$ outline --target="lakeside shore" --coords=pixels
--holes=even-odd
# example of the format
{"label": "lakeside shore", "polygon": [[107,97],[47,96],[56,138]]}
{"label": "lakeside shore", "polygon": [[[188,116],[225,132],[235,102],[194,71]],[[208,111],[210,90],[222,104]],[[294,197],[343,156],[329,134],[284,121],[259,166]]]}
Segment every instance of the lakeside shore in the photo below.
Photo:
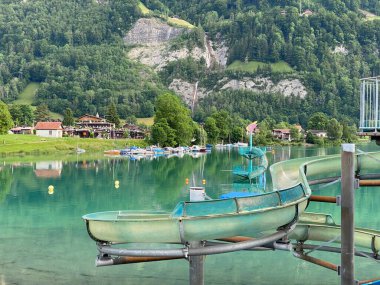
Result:
{"label": "lakeside shore", "polygon": [[78,148],[84,149],[88,153],[102,152],[111,149],[121,149],[127,146],[137,146],[144,147],[148,144],[143,140],[133,139],[120,139],[116,140],[104,139],[64,137],[65,138],[46,138],[33,135],[0,135],[0,156],[38,155],[53,154],[74,154]]}

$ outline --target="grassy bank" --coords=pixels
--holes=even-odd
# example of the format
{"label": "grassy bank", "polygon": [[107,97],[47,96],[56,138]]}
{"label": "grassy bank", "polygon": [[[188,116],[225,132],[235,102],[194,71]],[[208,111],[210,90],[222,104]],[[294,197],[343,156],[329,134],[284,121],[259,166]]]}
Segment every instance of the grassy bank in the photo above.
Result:
{"label": "grassy bank", "polygon": [[141,140],[124,139],[116,140],[94,139],[68,138],[44,138],[33,135],[0,135],[0,156],[21,155],[25,155],[30,154],[34,155],[43,154],[66,154],[75,153],[77,147],[85,149],[87,153],[94,153],[116,148],[117,149],[121,149],[125,147],[134,145],[139,146],[144,146],[146,145],[145,141]]}

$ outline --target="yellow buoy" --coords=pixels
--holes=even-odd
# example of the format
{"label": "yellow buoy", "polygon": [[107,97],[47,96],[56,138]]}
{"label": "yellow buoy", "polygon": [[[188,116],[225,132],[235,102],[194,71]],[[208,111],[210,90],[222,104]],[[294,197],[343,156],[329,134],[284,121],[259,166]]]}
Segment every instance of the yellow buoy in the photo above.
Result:
{"label": "yellow buoy", "polygon": [[54,194],[54,186],[53,185],[49,185],[48,188],[48,194],[50,195]]}
{"label": "yellow buoy", "polygon": [[206,180],[204,178],[202,181],[203,186],[204,185],[206,184]]}
{"label": "yellow buoy", "polygon": [[113,183],[115,184],[115,188],[118,189],[120,185],[119,186],[119,181],[117,180]]}
{"label": "yellow buoy", "polygon": [[189,179],[187,177],[185,180],[185,184],[188,185],[189,183]]}

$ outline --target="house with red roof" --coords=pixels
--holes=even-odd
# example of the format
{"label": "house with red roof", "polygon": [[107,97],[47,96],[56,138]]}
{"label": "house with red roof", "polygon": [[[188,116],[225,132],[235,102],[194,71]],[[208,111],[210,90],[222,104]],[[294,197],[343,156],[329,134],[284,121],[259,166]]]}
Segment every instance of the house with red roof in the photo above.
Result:
{"label": "house with red roof", "polygon": [[63,130],[61,122],[38,122],[35,127],[36,135],[39,136],[44,137],[48,137],[57,138],[62,137]]}

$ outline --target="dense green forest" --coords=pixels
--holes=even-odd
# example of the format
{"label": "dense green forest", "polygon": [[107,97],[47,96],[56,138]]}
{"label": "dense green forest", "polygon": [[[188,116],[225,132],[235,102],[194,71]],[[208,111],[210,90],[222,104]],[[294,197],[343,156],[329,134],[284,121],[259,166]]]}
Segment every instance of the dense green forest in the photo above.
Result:
{"label": "dense green forest", "polygon": [[[204,62],[191,59],[173,62],[158,74],[148,67],[127,58],[123,37],[137,19],[143,16],[136,0],[125,1],[121,0],[95,1],[88,0],[46,1],[0,0],[0,99],[11,104],[30,81],[40,83],[33,105],[47,104],[50,110],[62,114],[68,108],[72,108],[75,117],[85,113],[106,115],[109,104],[114,103],[121,118],[132,116],[147,117],[154,115],[154,103],[158,95],[167,92],[167,87],[172,78],[179,77],[194,82],[199,80],[201,86],[212,87],[223,77],[236,78],[247,76],[270,76],[274,81],[288,77],[301,79],[308,91],[306,99],[245,91],[215,91],[199,102],[198,107],[194,113],[194,119],[204,121],[216,110],[223,109],[249,120],[261,120],[269,116],[279,122],[300,123],[305,126],[310,115],[318,111],[324,111],[328,116],[357,123],[359,110],[359,78],[380,74],[380,19],[366,19],[362,9],[380,16],[380,5],[378,0],[230,0],[207,0],[203,1],[187,0],[148,0],[142,1],[154,14],[180,17],[197,26],[197,30],[182,38],[187,44],[193,40],[196,47],[202,44],[201,37],[206,33],[209,38],[222,40],[229,48],[228,65],[238,59],[242,62],[258,61],[269,64],[253,72],[236,71],[217,67],[205,68]],[[271,69],[270,64],[281,61],[288,63],[293,71],[286,73],[279,73]],[[180,39],[173,42],[173,49],[180,44]],[[343,47],[343,51],[335,51],[336,47]],[[305,10],[310,10],[312,14],[304,15]]]}
{"label": "dense green forest", "polygon": [[[282,60],[290,64],[307,87],[310,94],[306,100],[277,98],[260,94],[247,94],[247,92],[224,92],[207,97],[201,104],[200,115],[212,105],[241,113],[246,119],[251,111],[252,118],[263,119],[266,115],[289,118],[287,120],[305,123],[305,117],[317,111],[321,110],[334,117],[348,116],[357,122],[359,111],[359,78],[380,74],[380,60],[379,56],[380,40],[380,20],[367,21],[359,9],[367,9],[380,15],[379,1],[340,0],[298,1],[293,0],[271,1],[256,1],[248,0],[232,1],[228,0],[210,1],[186,1],[162,0],[174,13],[200,26],[213,37],[222,37],[230,48],[228,62],[231,63],[235,60],[246,61],[254,60],[270,63]],[[334,52],[339,45],[345,48],[344,52]],[[309,8],[313,14],[308,16],[301,14]],[[235,78],[248,75],[234,73]],[[159,1],[146,0],[146,4]]]}
{"label": "dense green forest", "polygon": [[68,107],[72,108],[76,116],[86,113],[104,115],[110,102],[117,104],[119,114],[124,117],[132,115],[143,116],[153,116],[153,100],[164,88],[156,74],[146,67],[127,59],[122,37],[140,15],[137,6],[137,1],[79,1],[75,0],[65,1],[1,1],[0,2],[0,97],[9,103],[16,98],[29,82],[41,82],[34,104],[46,103],[51,111],[62,113]]}

